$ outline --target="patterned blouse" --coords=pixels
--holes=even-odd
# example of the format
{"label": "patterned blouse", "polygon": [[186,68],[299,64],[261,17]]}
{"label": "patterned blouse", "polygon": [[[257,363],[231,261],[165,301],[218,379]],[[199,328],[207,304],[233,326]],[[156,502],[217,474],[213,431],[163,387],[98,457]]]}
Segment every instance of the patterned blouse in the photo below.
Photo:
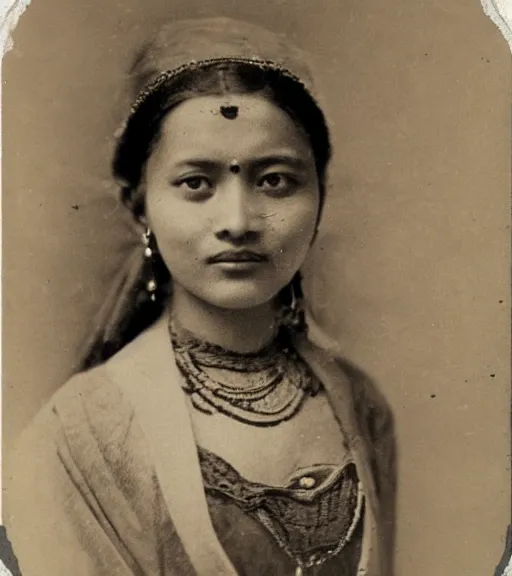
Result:
{"label": "patterned blouse", "polygon": [[364,501],[355,465],[350,459],[342,465],[317,465],[297,470],[282,486],[270,486],[247,480],[240,475],[237,470],[219,456],[203,448],[199,448],[199,457],[211,516],[219,538],[241,575],[252,576],[268,574],[281,575],[356,576],[361,548]]}

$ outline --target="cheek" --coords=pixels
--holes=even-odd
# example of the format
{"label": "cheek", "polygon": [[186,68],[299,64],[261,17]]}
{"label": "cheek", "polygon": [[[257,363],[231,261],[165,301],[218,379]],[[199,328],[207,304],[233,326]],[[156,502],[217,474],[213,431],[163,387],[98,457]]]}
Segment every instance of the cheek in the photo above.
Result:
{"label": "cheek", "polygon": [[146,212],[148,223],[154,234],[160,251],[166,262],[178,260],[184,251],[191,252],[195,247],[194,239],[198,237],[199,231],[192,226],[195,221],[187,211],[183,203],[169,197],[166,198],[161,196],[148,194],[146,205]]}
{"label": "cheek", "polygon": [[314,236],[316,225],[316,204],[308,203],[289,210],[284,212],[274,221],[273,229],[274,234],[280,238],[283,256],[287,255],[291,256],[291,252],[303,254],[308,252]]}

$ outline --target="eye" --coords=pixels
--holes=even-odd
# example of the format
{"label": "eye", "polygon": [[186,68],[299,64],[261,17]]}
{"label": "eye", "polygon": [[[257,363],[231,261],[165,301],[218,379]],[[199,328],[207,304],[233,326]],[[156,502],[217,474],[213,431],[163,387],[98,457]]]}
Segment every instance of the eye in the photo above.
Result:
{"label": "eye", "polygon": [[205,191],[209,189],[211,185],[208,179],[202,176],[192,176],[190,177],[184,178],[179,181],[178,184],[179,187],[183,187],[183,186],[192,191]]}
{"label": "eye", "polygon": [[276,172],[267,174],[260,178],[257,184],[258,187],[266,191],[280,193],[289,192],[297,185],[297,181],[291,176],[286,174]]}
{"label": "eye", "polygon": [[182,191],[185,199],[196,202],[201,202],[207,200],[212,196],[214,185],[210,179],[201,175],[192,175],[179,178],[172,182],[173,186]]}

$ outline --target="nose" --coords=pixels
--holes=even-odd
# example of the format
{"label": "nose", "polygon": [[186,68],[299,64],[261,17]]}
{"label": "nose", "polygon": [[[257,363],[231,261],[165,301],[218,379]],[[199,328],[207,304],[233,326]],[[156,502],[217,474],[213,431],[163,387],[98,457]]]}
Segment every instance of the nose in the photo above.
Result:
{"label": "nose", "polygon": [[225,185],[223,194],[219,195],[219,202],[216,235],[221,239],[229,239],[233,241],[238,241],[253,238],[260,233],[258,222],[256,215],[255,199],[251,195],[250,191],[244,184],[239,177],[235,176]]}

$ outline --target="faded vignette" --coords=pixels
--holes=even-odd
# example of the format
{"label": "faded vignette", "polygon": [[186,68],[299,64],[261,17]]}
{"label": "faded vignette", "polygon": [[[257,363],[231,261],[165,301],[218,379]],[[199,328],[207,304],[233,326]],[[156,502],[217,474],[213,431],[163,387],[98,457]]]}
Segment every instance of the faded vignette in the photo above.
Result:
{"label": "faded vignette", "polygon": [[[23,13],[29,6],[30,0],[1,0],[0,9],[0,42],[3,55],[12,48],[10,33],[15,27]],[[500,30],[512,49],[512,0],[480,0],[484,12]],[[14,555],[8,541],[8,536],[0,527],[0,576],[9,575],[15,576],[19,573]],[[496,569],[495,576],[512,576],[512,533],[509,529],[507,536],[503,539],[504,549],[503,555]],[[1,500],[0,502],[0,519],[1,517]],[[418,574],[422,571],[418,568]],[[3,406],[2,411],[7,407]],[[488,425],[492,426],[492,422]]]}
{"label": "faded vignette", "polygon": [[[30,3],[30,0],[1,0],[0,5],[0,47],[2,55],[2,61],[6,52],[12,48],[12,39],[10,34],[17,24],[19,19]],[[18,576],[19,570],[16,559],[4,528],[0,526],[0,576]],[[4,407],[2,400],[2,387],[0,384],[0,489],[2,486],[1,463],[3,461],[2,418]],[[3,195],[2,178],[3,161],[0,165],[0,231],[2,228],[1,222],[3,222],[2,199]],[[1,496],[4,490],[0,490],[0,524],[2,523],[2,503]],[[0,283],[0,318],[2,318],[2,287]],[[0,366],[2,366],[2,348],[3,336],[0,340]],[[2,68],[0,63],[0,98],[3,85],[1,72]],[[0,250],[0,272],[2,269],[2,251]],[[2,110],[0,105],[0,128],[2,124]],[[0,159],[3,159],[1,143],[0,145]],[[0,240],[0,247],[3,248],[1,238]]]}

